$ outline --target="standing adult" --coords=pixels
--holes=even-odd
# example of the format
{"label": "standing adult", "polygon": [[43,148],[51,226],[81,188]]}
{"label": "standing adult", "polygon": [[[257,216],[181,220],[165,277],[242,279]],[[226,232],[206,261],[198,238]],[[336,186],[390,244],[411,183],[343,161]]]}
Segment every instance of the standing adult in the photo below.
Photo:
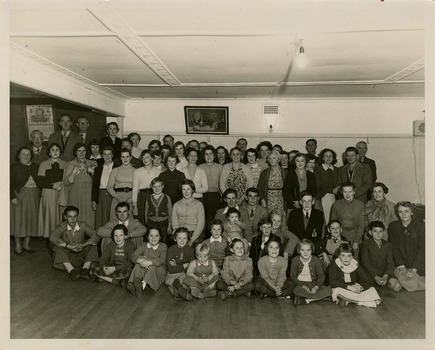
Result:
{"label": "standing adult", "polygon": [[141,142],[141,137],[138,133],[134,132],[128,134],[128,138],[132,141],[133,145],[132,152],[132,156],[139,159],[142,151],[144,149],[140,148],[139,149],[140,140]]}
{"label": "standing adult", "polygon": [[148,196],[152,193],[151,188],[151,181],[160,175],[160,170],[159,170],[153,166],[153,155],[152,150],[146,149],[141,152],[141,160],[144,165],[134,171],[133,178],[133,186],[132,197],[133,213],[144,226],[145,224],[145,202]]}
{"label": "standing adult", "polygon": [[[92,139],[92,136],[88,131],[90,124],[88,118],[84,116],[79,116],[77,120],[76,125],[79,131],[78,133],[82,140],[81,142],[86,145],[89,145],[89,143]],[[89,156],[89,153],[86,155]]]}
{"label": "standing adult", "polygon": [[284,181],[284,185],[282,191],[284,199],[287,201],[288,208],[291,209],[300,208],[300,192],[307,191],[315,197],[317,193],[317,186],[315,176],[314,174],[306,170],[306,157],[303,153],[298,153],[295,158],[295,166],[296,166],[294,170],[289,170]]}
{"label": "standing adult", "polygon": [[163,140],[163,144],[166,145],[170,146],[173,151],[174,149],[174,137],[171,135],[168,134],[164,136]]}
{"label": "standing adult", "polygon": [[248,188],[253,186],[253,181],[252,174],[249,168],[246,164],[241,163],[241,151],[237,148],[232,148],[230,154],[232,162],[224,165],[222,169],[220,180],[220,187],[222,194],[229,188],[234,188],[237,193],[237,204],[239,205],[243,203],[244,197],[245,192]]}
{"label": "standing adult", "polygon": [[317,147],[317,140],[313,138],[306,140],[306,143],[305,148],[307,152],[307,154],[312,154],[315,158],[315,163],[319,165],[321,164],[321,158],[317,157],[316,153]]}
{"label": "standing adult", "polygon": [[283,193],[284,180],[287,174],[287,170],[282,169],[279,164],[281,157],[280,153],[277,151],[271,151],[268,157],[269,168],[263,170],[260,176],[257,188],[259,193],[261,204],[268,209],[268,213],[276,212],[283,217],[286,211]]}
{"label": "standing adult", "polygon": [[113,161],[113,155],[114,151],[111,146],[106,146],[102,152],[102,159],[97,160],[98,165],[94,172],[94,175],[92,181],[92,206],[95,213],[95,227],[97,229],[110,220],[110,211],[112,203],[112,198],[107,189],[109,178],[112,171],[115,168],[120,165],[115,165]]}
{"label": "standing adult", "polygon": [[241,153],[241,157],[243,158],[246,150],[247,148],[248,141],[244,138],[239,138],[236,143],[236,147],[240,149]]}
{"label": "standing adult", "polygon": [[[123,138],[121,141],[121,149],[127,148],[132,154],[132,156],[130,162],[132,166],[136,169],[140,168],[143,164],[140,158],[142,157],[137,158],[133,156],[133,143],[131,139],[129,138]],[[117,158],[116,162],[118,163],[119,161]]]}
{"label": "standing adult", "polygon": [[88,147],[87,158],[91,160],[95,160],[95,161],[102,158],[101,156],[100,149],[100,145],[98,140],[97,139],[93,139],[88,143]]}
{"label": "standing adult", "polygon": [[254,187],[251,187],[246,190],[247,205],[245,207],[248,213],[249,223],[251,229],[251,233],[252,237],[247,237],[248,242],[251,242],[253,237],[258,236],[258,225],[260,221],[268,216],[268,210],[263,206],[259,204],[259,196],[258,189]]}
{"label": "standing adult", "polygon": [[372,188],[372,198],[366,203],[365,207],[366,225],[373,221],[380,221],[384,224],[385,228],[383,238],[381,239],[388,240],[388,230],[389,224],[397,219],[395,212],[395,203],[392,202],[386,199],[386,195],[389,191],[388,187],[383,183],[379,182],[375,182]]}
{"label": "standing adult", "polygon": [[228,163],[231,162],[231,158],[230,158],[228,150],[223,146],[218,146],[216,149],[217,158],[216,161],[218,164],[223,165]]}
{"label": "standing adult", "polygon": [[263,167],[262,166],[258,164],[257,159],[258,161],[258,154],[257,150],[253,148],[250,148],[246,150],[244,157],[244,163],[248,165],[251,171],[251,172],[253,179],[253,187],[257,187],[260,177],[261,172],[263,171]]}
{"label": "standing adult", "polygon": [[47,145],[43,143],[43,134],[41,131],[37,130],[33,130],[30,135],[30,141],[28,145],[28,146],[32,151],[33,155],[31,160],[33,163],[40,164],[45,160],[48,159],[47,150]]}
{"label": "standing adult", "polygon": [[205,162],[198,167],[205,172],[206,177],[208,186],[208,190],[203,195],[203,202],[205,213],[205,225],[207,233],[207,236],[209,236],[208,228],[217,210],[222,207],[221,203],[222,204],[219,187],[219,181],[222,170],[222,166],[214,162],[216,156],[216,152],[214,147],[208,144],[204,149],[204,154]]}
{"label": "standing adult", "polygon": [[335,165],[337,162],[337,153],[331,149],[325,148],[320,153],[320,157],[322,160],[322,164],[314,166],[314,172],[317,183],[317,198],[321,201],[321,205],[324,214],[325,222],[329,222],[330,212],[331,208],[336,199],[336,195],[339,189],[339,170]]}
{"label": "standing adult", "polygon": [[110,219],[115,219],[115,209],[116,205],[120,202],[126,202],[131,204],[132,202],[133,174],[135,170],[130,163],[131,157],[131,151],[127,149],[121,149],[121,165],[113,170],[110,174],[109,179],[107,185],[107,190],[112,198],[112,202],[110,212]]}
{"label": "standing adult", "polygon": [[[32,154],[29,147],[25,146],[19,149],[15,158],[17,162],[11,165],[10,170],[10,190],[11,212],[11,231],[15,239],[15,254],[19,256],[23,256],[24,252],[34,253],[34,250],[30,248],[30,241],[31,237],[36,237],[38,232],[38,219],[39,203],[40,199],[39,190],[35,181],[37,177],[38,169],[38,164],[31,162]],[[22,246],[21,242],[22,237],[24,241]]]}
{"label": "standing adult", "polygon": [[62,219],[62,214],[61,207],[59,204],[59,196],[62,186],[63,173],[66,166],[66,162],[60,159],[61,151],[60,145],[56,143],[49,145],[48,152],[49,158],[40,164],[36,181],[38,185],[42,189],[39,212],[38,229],[38,237],[49,238],[50,234]]}
{"label": "standing adult", "polygon": [[362,201],[365,204],[367,201],[367,193],[368,189],[372,186],[372,178],[371,169],[369,165],[358,162],[357,155],[357,151],[355,147],[347,147],[346,150],[347,164],[339,168],[339,182],[342,183],[348,181],[350,181],[354,183],[356,187],[355,192],[355,198]]}
{"label": "standing adult", "polygon": [[168,169],[159,175],[163,181],[164,185],[163,193],[167,194],[170,198],[172,203],[176,202],[182,198],[182,194],[179,190],[181,182],[185,177],[184,173],[176,169],[177,161],[178,163],[178,158],[173,151],[167,156],[165,164]]}
{"label": "standing adult", "polygon": [[62,183],[65,188],[65,197],[66,201],[62,205],[71,205],[79,209],[78,220],[86,222],[89,226],[94,227],[95,221],[95,213],[92,209],[92,177],[97,166],[96,161],[86,159],[86,147],[84,143],[79,143],[74,146],[73,153],[75,154],[76,158],[68,163],[65,169]]}
{"label": "standing adult", "polygon": [[203,195],[205,193],[208,191],[208,184],[206,175],[205,171],[197,166],[198,158],[198,150],[191,147],[186,149],[185,154],[186,158],[188,161],[188,165],[180,170],[185,175],[186,179],[189,179],[193,181],[195,185],[195,192],[193,195],[194,198],[202,201]]}
{"label": "standing adult", "polygon": [[267,159],[269,154],[273,148],[271,143],[268,141],[261,141],[257,146],[258,157],[257,161],[260,166],[264,169],[268,167]]}
{"label": "standing adult", "polygon": [[82,143],[82,138],[77,134],[71,130],[72,123],[72,119],[70,115],[66,114],[62,114],[60,118],[59,123],[61,130],[50,135],[49,137],[48,144],[56,143],[61,146],[61,159],[65,161],[71,161],[76,157],[73,151],[75,145],[81,143]]}
{"label": "standing adult", "polygon": [[121,149],[121,145],[122,143],[121,138],[117,137],[117,135],[119,131],[119,127],[117,123],[115,122],[110,122],[106,124],[106,132],[107,136],[102,138],[100,141],[100,148],[102,149],[107,146],[111,146],[114,150],[114,159],[119,158],[120,158]]}
{"label": "standing adult", "polygon": [[183,142],[179,141],[177,141],[174,145],[174,149],[176,154],[178,158],[178,162],[175,169],[180,170],[188,165],[188,162],[184,154],[185,152],[185,146]]}
{"label": "standing adult", "polygon": [[376,183],[377,177],[377,170],[376,163],[374,160],[367,157],[366,156],[368,150],[367,143],[364,141],[360,141],[356,144],[356,148],[358,153],[358,159],[360,163],[369,165],[371,169],[372,173],[372,181]]}
{"label": "standing adult", "polygon": [[415,209],[414,205],[408,201],[402,201],[395,204],[395,211],[399,220],[390,223],[388,231],[389,236],[389,240],[392,244],[393,248],[393,257],[396,267],[394,273],[404,288],[408,291],[425,290],[425,224],[421,221],[415,220],[413,217]]}

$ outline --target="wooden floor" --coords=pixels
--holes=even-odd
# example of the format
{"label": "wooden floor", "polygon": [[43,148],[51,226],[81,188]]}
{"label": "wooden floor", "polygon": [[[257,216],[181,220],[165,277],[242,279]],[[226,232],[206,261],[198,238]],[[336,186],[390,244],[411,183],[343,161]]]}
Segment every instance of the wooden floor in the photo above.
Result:
{"label": "wooden floor", "polygon": [[200,301],[175,301],[166,287],[162,286],[157,292],[146,291],[145,295],[139,299],[119,287],[104,283],[95,283],[82,279],[72,282],[66,272],[53,269],[50,264],[50,257],[45,245],[36,240],[30,244],[38,253],[22,257],[14,256],[11,242],[11,335],[11,339],[35,338],[50,339],[113,339],[153,338],[158,339],[214,339],[219,338],[250,339],[425,339],[425,292],[400,292],[391,297],[384,297],[378,309],[372,309],[350,305],[346,309],[329,302],[319,302],[304,306],[294,307],[291,300],[249,298],[243,297],[222,301],[216,297]]}

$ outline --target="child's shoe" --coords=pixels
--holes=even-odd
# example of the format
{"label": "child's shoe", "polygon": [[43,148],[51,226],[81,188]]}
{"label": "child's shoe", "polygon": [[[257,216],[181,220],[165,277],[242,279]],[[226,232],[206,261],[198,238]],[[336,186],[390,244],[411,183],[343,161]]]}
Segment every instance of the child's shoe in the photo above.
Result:
{"label": "child's shoe", "polygon": [[190,291],[183,287],[180,287],[178,290],[179,295],[184,299],[190,301],[192,300],[192,296],[190,292]]}
{"label": "child's shoe", "polygon": [[339,303],[340,307],[345,307],[349,304],[348,303],[345,299],[339,298]]}
{"label": "child's shoe", "polygon": [[135,278],[133,283],[135,291],[135,295],[139,298],[141,297],[143,293],[142,282],[139,278]]}
{"label": "child's shoe", "polygon": [[214,290],[209,290],[204,293],[203,293],[205,297],[214,297],[218,294],[217,293],[216,289],[212,289]]}
{"label": "child's shoe", "polygon": [[306,302],[305,298],[296,296],[294,298],[294,303],[293,301],[294,306],[305,305],[306,303]]}
{"label": "child's shoe", "polygon": [[226,291],[220,291],[218,292],[218,296],[219,296],[221,300],[225,300],[230,294],[230,292]]}
{"label": "child's shoe", "polygon": [[200,291],[196,288],[192,288],[191,291],[192,296],[193,296],[200,299],[204,299],[205,297],[205,295]]}

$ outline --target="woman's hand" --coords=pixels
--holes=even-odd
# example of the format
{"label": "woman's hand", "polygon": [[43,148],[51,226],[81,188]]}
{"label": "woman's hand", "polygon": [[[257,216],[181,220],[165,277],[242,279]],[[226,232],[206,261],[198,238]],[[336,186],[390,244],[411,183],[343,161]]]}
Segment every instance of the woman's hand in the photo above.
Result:
{"label": "woman's hand", "polygon": [[298,209],[299,207],[300,209],[300,202],[298,201],[293,201],[293,206]]}
{"label": "woman's hand", "polygon": [[232,293],[235,289],[235,287],[233,286],[229,286],[227,289],[228,291]]}
{"label": "woman's hand", "polygon": [[328,267],[330,263],[330,260],[328,256],[324,251],[322,254],[321,252],[321,257],[323,261],[323,265],[324,267]]}
{"label": "woman's hand", "polygon": [[381,277],[377,276],[375,276],[374,279],[377,284],[381,286],[385,285],[383,283],[383,279]]}
{"label": "woman's hand", "polygon": [[317,285],[315,286],[311,289],[311,294],[316,294],[319,289],[319,288]]}
{"label": "woman's hand", "polygon": [[19,202],[17,198],[15,198],[11,200],[11,204],[15,206],[16,206],[20,203]]}
{"label": "woman's hand", "polygon": [[234,286],[234,288],[238,290],[242,288],[241,287],[240,283],[236,283]]}
{"label": "woman's hand", "polygon": [[310,289],[305,285],[303,285],[302,288],[303,289],[307,292],[311,294],[312,294]]}
{"label": "woman's hand", "polygon": [[61,181],[57,181],[59,182],[56,182],[52,184],[52,188],[57,191],[61,191],[60,190],[62,186],[62,182]]}

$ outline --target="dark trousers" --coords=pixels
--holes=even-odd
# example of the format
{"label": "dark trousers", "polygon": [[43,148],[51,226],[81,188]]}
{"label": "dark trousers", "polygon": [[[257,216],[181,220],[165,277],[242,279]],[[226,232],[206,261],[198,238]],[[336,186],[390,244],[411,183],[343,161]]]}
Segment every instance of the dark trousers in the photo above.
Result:
{"label": "dark trousers", "polygon": [[[270,287],[269,285],[263,278],[259,277],[255,282],[255,291],[269,296],[275,297],[277,296],[275,290]],[[287,279],[281,289],[283,294],[279,295],[279,297],[281,297],[290,296],[290,295],[294,288],[294,285],[292,285],[289,279]]]}
{"label": "dark trousers", "polygon": [[[242,285],[240,289],[238,290],[234,290],[231,294],[235,297],[245,294],[254,290],[255,286],[253,282],[249,282],[249,283]],[[222,279],[217,281],[216,286],[217,290],[222,291],[227,291],[230,286],[225,282]]]}
{"label": "dark trousers", "polygon": [[53,250],[55,254],[53,265],[56,268],[60,269],[65,270],[63,263],[70,263],[76,269],[80,269],[85,262],[92,262],[98,260],[98,255],[97,246],[89,245],[84,248],[79,252],[74,252],[66,248],[55,246]]}

